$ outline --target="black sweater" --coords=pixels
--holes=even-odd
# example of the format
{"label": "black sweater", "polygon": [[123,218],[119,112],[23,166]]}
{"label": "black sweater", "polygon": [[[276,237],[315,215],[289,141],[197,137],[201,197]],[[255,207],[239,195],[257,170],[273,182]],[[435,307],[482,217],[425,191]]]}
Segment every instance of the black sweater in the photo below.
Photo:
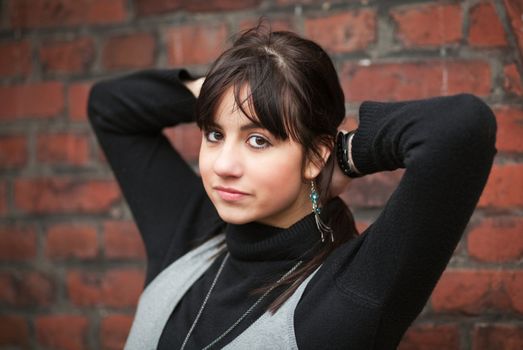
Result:
{"label": "black sweater", "polygon": [[[296,309],[294,323],[299,349],[394,349],[405,331],[422,309],[450,258],[471,216],[486,182],[495,153],[496,120],[490,108],[478,98],[468,94],[392,103],[363,102],[359,111],[360,124],[353,140],[353,155],[357,168],[365,174],[406,167],[399,185],[374,223],[359,236],[334,250],[308,285]],[[321,238],[310,213],[287,230],[255,223],[232,225],[222,222],[205,192],[201,180],[176,152],[162,132],[163,128],[194,120],[194,95],[180,82],[193,77],[184,69],[151,69],[96,83],[89,94],[88,113],[90,122],[126,199],[144,241],[147,254],[146,284],[171,263],[194,247],[197,239],[225,231],[227,247],[231,254],[204,312],[188,344],[187,349],[201,348],[212,341],[239,318],[257,298],[248,293],[264,281],[275,281],[301,257],[309,257]],[[221,256],[190,289],[175,309],[164,330],[159,344],[160,349],[179,349],[221,262]],[[218,345],[224,346],[254,321],[273,298],[272,295]]]}

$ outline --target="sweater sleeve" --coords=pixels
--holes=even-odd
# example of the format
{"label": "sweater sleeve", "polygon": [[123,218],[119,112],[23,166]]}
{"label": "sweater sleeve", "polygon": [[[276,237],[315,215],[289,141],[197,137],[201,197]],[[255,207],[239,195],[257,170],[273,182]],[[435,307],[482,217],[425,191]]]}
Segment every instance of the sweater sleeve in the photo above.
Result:
{"label": "sweater sleeve", "polygon": [[194,241],[208,234],[219,221],[217,213],[205,193],[201,180],[175,150],[162,132],[163,128],[194,120],[194,109],[196,98],[182,82],[186,79],[193,79],[185,69],[151,69],[133,73],[120,77],[96,82],[90,91],[88,101],[88,119],[126,200],[144,242],[148,260],[146,284],[164,267],[190,249]]}
{"label": "sweater sleeve", "polygon": [[360,123],[353,139],[353,156],[356,167],[364,174],[406,168],[401,180],[377,219],[363,234],[363,240],[358,252],[342,265],[337,274],[336,281],[338,286],[350,295],[359,295],[376,302],[382,312],[376,336],[376,349],[400,340],[391,338],[402,334],[421,311],[451,257],[472,214],[484,187],[496,153],[495,140],[497,127],[495,117],[489,107],[481,99],[469,94],[459,95],[393,103],[365,102],[360,106]]}

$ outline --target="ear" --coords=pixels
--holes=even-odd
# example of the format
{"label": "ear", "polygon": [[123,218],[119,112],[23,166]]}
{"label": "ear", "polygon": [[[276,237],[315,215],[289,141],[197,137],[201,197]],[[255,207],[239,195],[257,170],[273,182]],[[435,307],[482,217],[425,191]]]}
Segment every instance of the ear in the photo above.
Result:
{"label": "ear", "polygon": [[316,158],[314,154],[312,154],[306,157],[305,161],[304,176],[306,180],[311,180],[317,177],[321,171],[324,167],[333,149],[322,143],[320,143],[319,148],[321,158]]}

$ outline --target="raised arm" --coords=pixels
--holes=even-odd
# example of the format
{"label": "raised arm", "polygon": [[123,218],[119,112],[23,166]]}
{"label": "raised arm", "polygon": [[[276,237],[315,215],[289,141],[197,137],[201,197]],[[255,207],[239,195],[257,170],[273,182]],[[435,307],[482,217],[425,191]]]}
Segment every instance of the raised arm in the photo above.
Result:
{"label": "raised arm", "polygon": [[[184,69],[152,69],[134,73],[121,77],[96,83],[91,89],[88,102],[88,118],[134,217],[145,244],[149,262],[146,282],[150,281],[162,267],[169,263],[164,257],[169,256],[174,258],[181,255],[189,249],[192,242],[207,230],[212,230],[213,223],[217,223],[218,217],[206,195],[200,179],[185,162],[175,150],[162,132],[163,128],[194,120],[194,107],[201,79],[196,80]],[[209,223],[209,228],[196,227],[196,223]]]}
{"label": "raised arm", "polygon": [[391,338],[402,333],[422,309],[450,258],[471,216],[486,182],[496,151],[495,147],[496,121],[491,109],[478,98],[468,94],[396,103],[364,102],[360,108],[360,123],[353,140],[353,155],[356,167],[365,174],[400,168],[407,168],[398,187],[392,195],[376,221],[364,232],[363,241],[356,255],[342,264],[337,276],[337,285],[350,295],[361,295],[379,305],[383,311],[376,337],[376,348],[383,348],[382,344],[390,344]]}

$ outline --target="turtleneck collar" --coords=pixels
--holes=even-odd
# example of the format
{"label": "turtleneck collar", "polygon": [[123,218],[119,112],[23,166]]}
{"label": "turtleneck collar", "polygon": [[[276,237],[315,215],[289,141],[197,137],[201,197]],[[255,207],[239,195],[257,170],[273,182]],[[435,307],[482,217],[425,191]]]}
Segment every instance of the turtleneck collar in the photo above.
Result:
{"label": "turtleneck collar", "polygon": [[228,224],[226,230],[226,243],[231,256],[239,260],[254,261],[266,261],[271,260],[276,261],[287,260],[306,259],[312,256],[315,251],[322,246],[321,237],[315,222],[314,214],[311,213],[295,223],[287,229],[280,228],[256,222],[239,225],[233,224]]}

